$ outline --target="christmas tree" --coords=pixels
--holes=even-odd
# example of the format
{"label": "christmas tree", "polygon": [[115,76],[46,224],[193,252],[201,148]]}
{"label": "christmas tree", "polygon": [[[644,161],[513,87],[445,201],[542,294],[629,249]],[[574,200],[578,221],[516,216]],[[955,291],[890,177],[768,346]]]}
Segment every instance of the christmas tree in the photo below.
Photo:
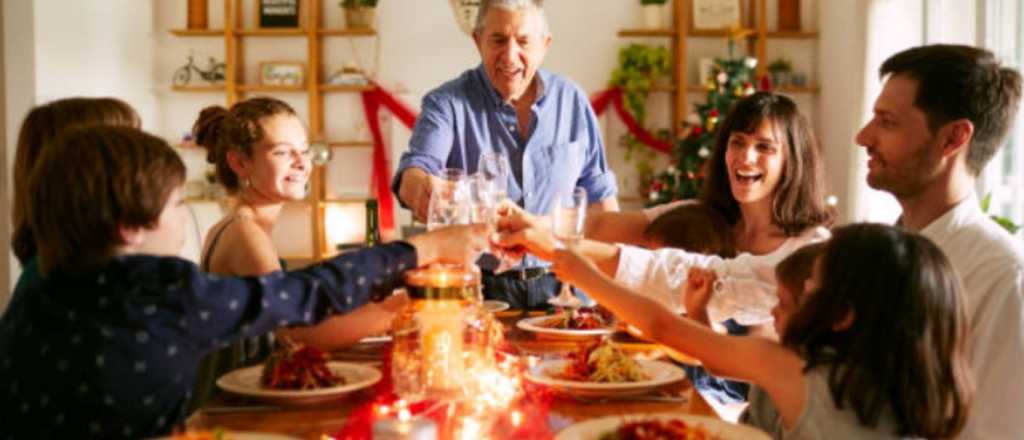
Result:
{"label": "christmas tree", "polygon": [[729,57],[725,59],[716,59],[707,82],[701,85],[707,90],[706,102],[694,104],[695,113],[690,116],[688,124],[681,139],[677,142],[673,154],[673,165],[655,175],[649,189],[647,205],[651,206],[682,199],[694,198],[698,196],[702,186],[704,165],[713,150],[718,126],[721,119],[725,117],[740,98],[754,93],[755,70],[758,61],[751,57],[734,57],[735,41],[746,35],[741,32],[733,35],[729,41]]}

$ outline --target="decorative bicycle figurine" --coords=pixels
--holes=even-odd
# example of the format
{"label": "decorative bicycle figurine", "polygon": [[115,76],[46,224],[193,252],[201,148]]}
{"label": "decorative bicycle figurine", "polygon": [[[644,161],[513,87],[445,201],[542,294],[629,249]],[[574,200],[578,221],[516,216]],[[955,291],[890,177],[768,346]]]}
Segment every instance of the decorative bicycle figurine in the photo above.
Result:
{"label": "decorative bicycle figurine", "polygon": [[199,76],[199,78],[210,83],[216,83],[225,80],[225,63],[216,61],[213,57],[209,57],[208,67],[205,69],[200,69],[194,61],[194,57],[189,55],[187,64],[176,70],[173,76],[173,84],[177,86],[183,86],[189,84],[192,78],[193,72]]}

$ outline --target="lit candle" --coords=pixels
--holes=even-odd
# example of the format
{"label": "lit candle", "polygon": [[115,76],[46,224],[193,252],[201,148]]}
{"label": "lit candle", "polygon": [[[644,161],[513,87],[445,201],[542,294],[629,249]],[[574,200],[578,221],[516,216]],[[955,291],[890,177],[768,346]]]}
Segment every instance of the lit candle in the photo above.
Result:
{"label": "lit candle", "polygon": [[406,420],[401,419],[403,412],[399,412],[399,419],[381,419],[374,422],[372,432],[372,438],[376,440],[437,440],[437,427],[435,423],[429,419],[421,417],[413,417],[405,409]]}
{"label": "lit candle", "polygon": [[518,428],[521,424],[523,419],[523,415],[520,411],[516,410],[511,412],[510,416],[510,420],[513,426]]}

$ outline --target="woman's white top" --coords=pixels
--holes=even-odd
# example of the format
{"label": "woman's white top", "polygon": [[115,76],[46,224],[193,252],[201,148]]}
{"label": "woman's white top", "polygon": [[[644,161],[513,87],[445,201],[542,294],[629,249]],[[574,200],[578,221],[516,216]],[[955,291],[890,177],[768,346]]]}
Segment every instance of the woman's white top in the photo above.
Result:
{"label": "woman's white top", "polygon": [[743,253],[729,259],[671,248],[652,250],[626,245],[620,245],[619,262],[615,277],[617,281],[637,292],[646,295],[678,313],[685,312],[682,297],[689,269],[695,267],[713,270],[718,278],[707,311],[711,322],[720,322],[731,318],[744,325],[760,324],[772,321],[771,310],[778,301],[775,273],[775,266],[790,254],[806,244],[827,240],[831,234],[825,227],[813,227],[794,237],[788,239],[776,249],[768,254],[758,255]]}

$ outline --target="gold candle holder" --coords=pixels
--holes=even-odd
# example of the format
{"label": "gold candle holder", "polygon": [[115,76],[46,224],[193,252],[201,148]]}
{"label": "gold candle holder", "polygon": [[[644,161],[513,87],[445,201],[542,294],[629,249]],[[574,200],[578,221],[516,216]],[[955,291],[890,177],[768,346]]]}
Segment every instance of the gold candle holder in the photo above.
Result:
{"label": "gold candle holder", "polygon": [[461,397],[467,371],[477,365],[491,350],[486,336],[485,313],[481,306],[480,279],[477,269],[453,265],[433,265],[409,271],[405,274],[405,282],[411,301],[393,323],[394,342],[392,356],[392,376],[396,393],[409,400],[418,400],[423,398],[448,399]]}

